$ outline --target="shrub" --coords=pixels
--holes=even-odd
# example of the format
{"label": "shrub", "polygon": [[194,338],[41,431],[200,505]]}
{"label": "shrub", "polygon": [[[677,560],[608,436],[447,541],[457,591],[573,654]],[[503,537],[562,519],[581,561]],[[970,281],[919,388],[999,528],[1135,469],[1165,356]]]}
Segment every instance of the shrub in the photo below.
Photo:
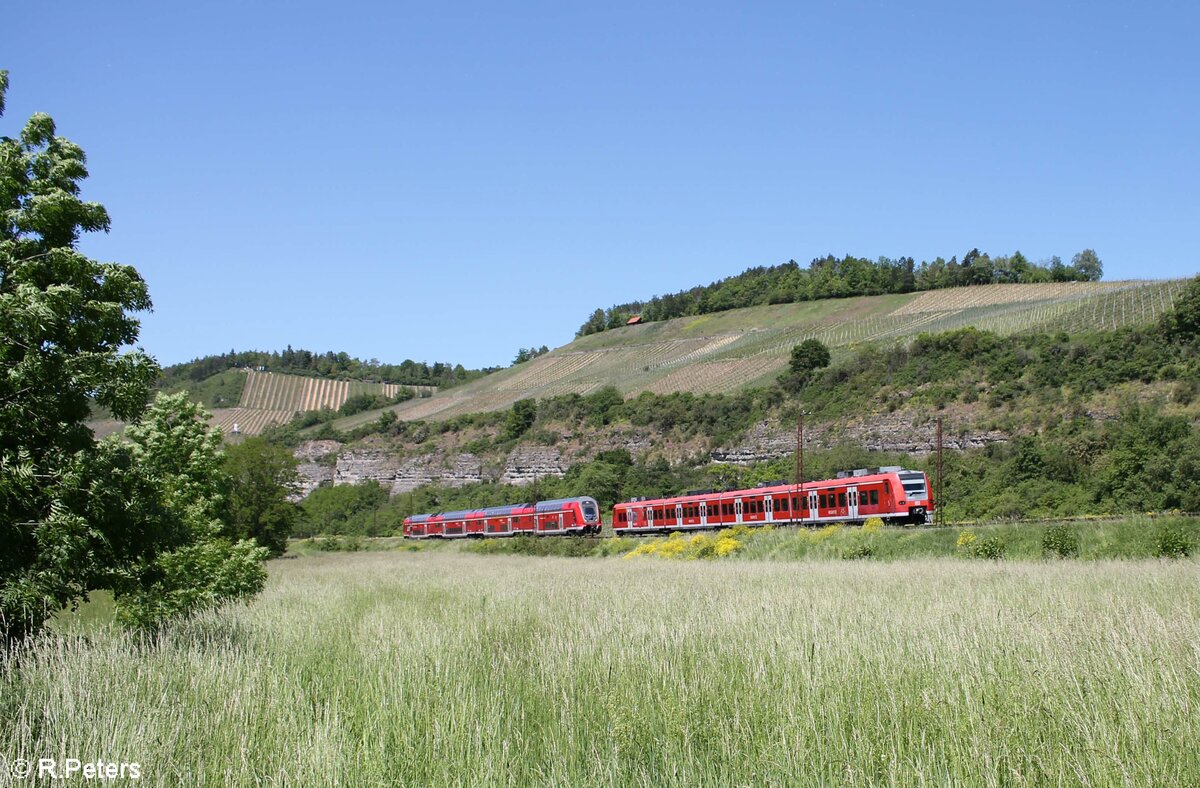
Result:
{"label": "shrub", "polygon": [[1179,523],[1164,523],[1160,527],[1157,539],[1157,555],[1166,558],[1179,558],[1191,555],[1192,545],[1190,537]]}
{"label": "shrub", "polygon": [[363,540],[357,536],[336,536],[332,537],[314,539],[310,542],[315,549],[326,552],[352,552],[359,551],[364,549]]}
{"label": "shrub", "polygon": [[1074,530],[1064,524],[1055,524],[1050,526],[1044,531],[1042,541],[1043,550],[1045,555],[1066,558],[1077,556],[1079,551],[1079,536]]}
{"label": "shrub", "polygon": [[731,536],[722,535],[718,539],[714,547],[713,553],[716,557],[721,558],[728,556],[741,549],[743,544]]}
{"label": "shrub", "polygon": [[865,533],[875,533],[882,529],[884,524],[882,519],[878,517],[869,517],[863,524],[862,528]]}
{"label": "shrub", "polygon": [[848,547],[842,550],[841,557],[844,560],[851,560],[869,558],[873,557],[875,553],[873,545],[867,542],[863,542]]}
{"label": "shrub", "polygon": [[968,529],[963,529],[959,535],[956,544],[956,549],[969,551],[972,550],[977,540],[976,534]]}
{"label": "shrub", "polygon": [[1003,558],[1006,548],[1004,541],[1001,538],[993,536],[980,540],[976,540],[972,546],[970,551],[972,556],[977,558],[997,560]]}
{"label": "shrub", "polygon": [[513,537],[484,539],[479,541],[469,541],[463,549],[467,551],[482,554],[514,554],[538,556],[586,557],[596,555],[599,548],[598,540],[582,537],[542,537],[523,535]]}

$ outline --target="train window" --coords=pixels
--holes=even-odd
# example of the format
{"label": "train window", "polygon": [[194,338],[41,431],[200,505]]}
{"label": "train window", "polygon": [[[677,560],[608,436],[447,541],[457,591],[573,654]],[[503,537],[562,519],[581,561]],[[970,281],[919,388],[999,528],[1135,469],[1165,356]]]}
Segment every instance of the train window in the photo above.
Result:
{"label": "train window", "polygon": [[847,503],[846,498],[846,492],[838,492],[838,507],[846,507]]}
{"label": "train window", "polygon": [[819,508],[827,508],[827,499],[826,495],[822,494],[819,497]]}
{"label": "train window", "polygon": [[879,499],[878,490],[869,490],[869,505],[875,506],[879,504]]}
{"label": "train window", "polygon": [[789,507],[789,501],[786,497],[779,500],[777,508],[781,511],[788,511]]}

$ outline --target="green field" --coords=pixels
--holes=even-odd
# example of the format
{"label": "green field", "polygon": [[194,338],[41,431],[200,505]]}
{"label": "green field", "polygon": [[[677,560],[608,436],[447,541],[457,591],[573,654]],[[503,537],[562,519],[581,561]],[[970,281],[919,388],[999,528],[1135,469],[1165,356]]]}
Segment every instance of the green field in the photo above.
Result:
{"label": "green field", "polygon": [[730,561],[726,562],[476,556],[461,551],[423,550],[313,556],[275,561],[266,593],[252,603],[175,626],[148,643],[103,626],[48,638],[0,667],[0,754],[138,761],[149,785],[297,784],[908,785],[1188,785],[1200,782],[1200,714],[1200,585],[1194,561]]}

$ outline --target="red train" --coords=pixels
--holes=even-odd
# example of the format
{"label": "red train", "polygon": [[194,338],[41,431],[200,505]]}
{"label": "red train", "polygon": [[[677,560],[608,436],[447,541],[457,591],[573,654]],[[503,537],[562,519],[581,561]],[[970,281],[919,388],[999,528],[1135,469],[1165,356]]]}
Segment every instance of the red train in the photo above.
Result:
{"label": "red train", "polygon": [[861,521],[876,516],[888,524],[921,524],[931,521],[934,504],[926,473],[894,467],[862,469],[839,474],[837,479],[809,482],[803,484],[769,483],[752,489],[720,492],[700,492],[670,498],[633,500],[616,504],[613,514],[613,528],[616,533],[646,533],[703,529],[736,525],[799,524],[817,524]]}
{"label": "red train", "polygon": [[598,534],[602,526],[598,504],[593,498],[585,496],[537,502],[433,514],[412,515],[404,520],[403,533],[406,538],[453,538],[477,536],[548,535],[575,535]]}

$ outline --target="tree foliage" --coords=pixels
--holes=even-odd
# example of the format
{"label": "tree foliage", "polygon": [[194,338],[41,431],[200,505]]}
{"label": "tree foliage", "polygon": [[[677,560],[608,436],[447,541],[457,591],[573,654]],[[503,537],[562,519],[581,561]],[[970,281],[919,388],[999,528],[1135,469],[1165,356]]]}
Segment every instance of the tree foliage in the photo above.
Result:
{"label": "tree foliage", "polygon": [[669,294],[595,310],[575,334],[579,337],[623,326],[633,314],[648,322],[759,305],[800,302],[830,298],[912,292],[979,284],[1099,281],[1103,268],[1095,252],[1089,249],[1076,254],[1068,267],[1056,256],[1042,263],[1031,262],[1020,252],[996,258],[972,248],[959,262],[958,257],[916,263],[912,257],[865,259],[847,255],[841,258],[830,255],[812,260],[806,269],[793,261],[774,266],[749,268],[736,276]]}
{"label": "tree foliage", "polygon": [[298,506],[289,499],[298,487],[297,459],[286,448],[272,444],[261,438],[253,437],[226,449],[224,457],[224,469],[228,486],[228,533],[234,539],[252,539],[276,557],[286,550],[286,541],[295,528],[300,514]]}
{"label": "tree foliage", "polygon": [[1197,344],[1200,340],[1200,275],[1193,278],[1186,288],[1175,301],[1173,308],[1162,316],[1160,324],[1169,339],[1182,344]]}
{"label": "tree foliage", "polygon": [[[184,425],[187,414],[153,410],[129,432],[130,442],[111,440],[97,443],[84,422],[97,404],[124,421],[139,422],[159,367],[141,350],[130,350],[140,330],[136,314],[152,307],[146,284],[133,267],[91,260],[74,247],[82,232],[106,231],[111,221],[102,205],[80,199],[80,183],[88,176],[83,149],[58,135],[49,115],[35,114],[15,138],[0,137],[0,639],[19,638],[38,629],[52,612],[85,596],[93,588],[112,588],[130,619],[145,622],[168,610],[191,611],[205,599],[179,600],[186,566],[201,559],[179,551],[199,550],[210,569],[214,558],[232,550],[246,562],[258,559],[252,545],[223,547],[209,538],[217,520],[210,504],[212,464],[199,461],[209,444]],[[226,577],[224,591],[194,585],[194,593],[209,600],[225,599],[230,589],[251,587]],[[6,72],[0,72],[0,113],[8,84]],[[161,592],[170,598],[145,606]],[[172,401],[163,407],[179,410],[182,404]]]}
{"label": "tree foliage", "polygon": [[826,367],[830,364],[831,356],[829,349],[817,339],[810,338],[793,347],[790,356],[788,371],[781,376],[780,381],[784,388],[793,391],[797,390],[807,384],[818,370]]}
{"label": "tree foliage", "polygon": [[460,364],[419,362],[407,359],[398,364],[383,363],[376,359],[362,360],[343,352],[316,352],[304,349],[293,349],[289,344],[284,351],[241,351],[231,350],[227,353],[210,355],[163,369],[163,386],[172,389],[203,380],[226,370],[236,368],[261,369],[276,372],[338,379],[372,381],[395,384],[434,386],[445,388],[475,380],[497,369],[467,370]]}
{"label": "tree foliage", "polygon": [[131,460],[126,464],[140,488],[136,505],[153,507],[144,513],[135,510],[124,525],[136,535],[130,542],[137,552],[99,567],[107,588],[112,588],[120,619],[141,627],[156,626],[171,617],[190,615],[201,610],[259,592],[265,581],[264,561],[268,550],[232,532],[226,516],[226,478],[222,472],[221,431],[207,427],[208,414],[183,393],[159,395],[140,420],[126,431],[125,440],[110,438],[103,443],[117,453],[128,452]]}
{"label": "tree foliage", "polygon": [[514,402],[507,416],[503,437],[507,440],[513,440],[522,436],[533,424],[537,415],[537,402],[532,399],[524,399]]}

